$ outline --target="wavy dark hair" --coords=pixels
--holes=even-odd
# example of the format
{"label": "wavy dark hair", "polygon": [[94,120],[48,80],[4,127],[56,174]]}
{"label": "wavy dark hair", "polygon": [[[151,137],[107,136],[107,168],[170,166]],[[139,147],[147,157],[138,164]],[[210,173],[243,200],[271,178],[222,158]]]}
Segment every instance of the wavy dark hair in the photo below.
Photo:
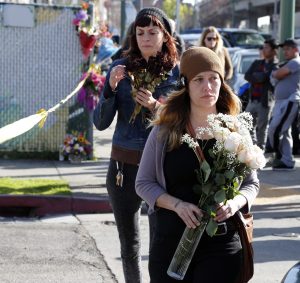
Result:
{"label": "wavy dark hair", "polygon": [[166,71],[170,71],[176,64],[178,57],[174,38],[168,32],[159,20],[155,16],[149,15],[144,15],[143,17],[139,17],[134,23],[134,27],[132,35],[130,39],[130,48],[123,54],[128,58],[128,62],[127,69],[131,71],[141,68],[143,63],[142,56],[136,40],[136,26],[143,27],[148,27],[152,22],[154,26],[158,26],[163,32],[166,39],[166,42],[163,43],[162,50],[160,56],[160,61],[162,68]]}
{"label": "wavy dark hair", "polygon": [[[190,98],[187,83],[186,86],[181,86],[179,90],[173,92],[169,95],[167,100],[165,104],[160,106],[155,118],[151,121],[151,125],[160,125],[160,137],[168,136],[168,150],[180,147],[182,134],[184,133],[190,116]],[[218,99],[216,104],[217,112],[220,113],[232,115],[236,115],[240,113],[241,107],[241,103],[239,99],[233,92],[229,85],[228,85],[222,80],[221,86]]]}

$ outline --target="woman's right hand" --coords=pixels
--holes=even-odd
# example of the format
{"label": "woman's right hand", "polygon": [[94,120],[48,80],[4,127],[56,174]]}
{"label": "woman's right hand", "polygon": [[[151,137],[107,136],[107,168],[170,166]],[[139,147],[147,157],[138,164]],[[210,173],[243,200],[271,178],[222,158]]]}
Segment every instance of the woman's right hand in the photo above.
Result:
{"label": "woman's right hand", "polygon": [[125,65],[118,65],[114,67],[113,67],[110,73],[110,77],[109,82],[110,86],[113,91],[115,90],[117,86],[121,79],[122,80],[125,76]]}
{"label": "woman's right hand", "polygon": [[177,200],[179,201],[175,203],[174,210],[178,215],[184,222],[188,228],[195,228],[200,225],[199,218],[200,220],[203,215],[202,211],[195,205],[191,203],[185,202],[181,200]]}

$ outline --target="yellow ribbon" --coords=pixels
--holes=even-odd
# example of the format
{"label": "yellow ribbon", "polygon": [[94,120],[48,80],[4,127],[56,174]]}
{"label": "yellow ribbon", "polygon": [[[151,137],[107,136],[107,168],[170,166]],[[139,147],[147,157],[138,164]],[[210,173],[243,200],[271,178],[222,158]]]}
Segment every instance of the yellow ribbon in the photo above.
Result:
{"label": "yellow ribbon", "polygon": [[76,88],[68,95],[57,104],[48,110],[42,109],[38,110],[36,114],[23,118],[17,121],[0,128],[0,144],[5,142],[22,134],[28,131],[33,128],[37,123],[41,129],[45,123],[49,113],[56,111],[60,107],[73,97],[83,86],[89,75],[93,70],[99,73],[100,69],[100,65],[92,64],[87,71],[87,75],[84,79],[80,81]]}

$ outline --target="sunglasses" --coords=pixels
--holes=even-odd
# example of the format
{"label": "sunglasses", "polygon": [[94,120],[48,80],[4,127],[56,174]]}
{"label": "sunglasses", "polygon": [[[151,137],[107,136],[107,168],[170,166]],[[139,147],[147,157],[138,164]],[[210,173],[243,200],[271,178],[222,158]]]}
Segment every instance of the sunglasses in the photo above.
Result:
{"label": "sunglasses", "polygon": [[211,40],[217,41],[217,38],[215,37],[206,37],[206,40],[211,41],[213,41]]}

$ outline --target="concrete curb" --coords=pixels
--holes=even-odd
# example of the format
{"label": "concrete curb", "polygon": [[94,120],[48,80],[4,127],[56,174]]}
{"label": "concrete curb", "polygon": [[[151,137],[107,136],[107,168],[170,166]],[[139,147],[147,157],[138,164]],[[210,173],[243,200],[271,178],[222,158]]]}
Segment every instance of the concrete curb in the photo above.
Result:
{"label": "concrete curb", "polygon": [[46,215],[63,214],[67,213],[76,214],[104,213],[108,213],[113,212],[107,197],[99,198],[80,197],[70,196],[47,196],[25,195],[20,196],[4,195],[0,195],[0,216],[16,215],[33,216],[41,217]]}

